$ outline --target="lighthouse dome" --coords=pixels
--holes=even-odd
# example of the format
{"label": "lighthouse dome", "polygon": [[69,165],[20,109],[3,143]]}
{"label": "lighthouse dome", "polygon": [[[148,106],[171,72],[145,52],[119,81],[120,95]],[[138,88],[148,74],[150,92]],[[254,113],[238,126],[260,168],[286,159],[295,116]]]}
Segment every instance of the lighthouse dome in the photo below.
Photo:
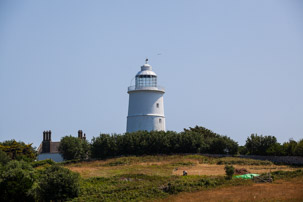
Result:
{"label": "lighthouse dome", "polygon": [[141,71],[139,71],[136,75],[136,77],[138,77],[142,75],[148,75],[157,76],[155,72],[152,71],[152,66],[148,64],[143,64],[145,65],[141,66]]}

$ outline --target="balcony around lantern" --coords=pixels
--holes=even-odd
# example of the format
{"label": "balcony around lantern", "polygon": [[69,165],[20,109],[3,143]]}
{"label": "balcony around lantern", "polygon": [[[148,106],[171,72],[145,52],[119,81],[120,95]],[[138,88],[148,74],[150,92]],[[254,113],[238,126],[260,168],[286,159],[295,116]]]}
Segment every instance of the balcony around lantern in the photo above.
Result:
{"label": "balcony around lantern", "polygon": [[134,91],[147,90],[160,91],[165,92],[165,88],[161,86],[152,86],[136,85],[132,85],[134,86],[129,86],[128,88],[128,92]]}

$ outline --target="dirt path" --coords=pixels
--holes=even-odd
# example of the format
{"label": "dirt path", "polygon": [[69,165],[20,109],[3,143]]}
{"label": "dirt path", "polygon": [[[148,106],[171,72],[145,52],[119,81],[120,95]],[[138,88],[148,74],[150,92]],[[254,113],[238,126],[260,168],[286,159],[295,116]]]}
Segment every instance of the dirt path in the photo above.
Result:
{"label": "dirt path", "polygon": [[203,201],[303,201],[303,177],[287,180],[279,180],[271,184],[255,184],[251,186],[233,187],[221,188],[212,190],[208,190],[200,191],[192,193],[181,193],[177,195],[168,198],[163,201],[171,201],[180,202],[184,201],[188,202]]}

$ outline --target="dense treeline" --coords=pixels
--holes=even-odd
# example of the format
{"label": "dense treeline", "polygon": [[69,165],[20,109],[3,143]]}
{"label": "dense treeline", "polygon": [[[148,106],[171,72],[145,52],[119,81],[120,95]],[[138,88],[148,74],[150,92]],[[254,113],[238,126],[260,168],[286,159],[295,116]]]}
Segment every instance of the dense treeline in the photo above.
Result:
{"label": "dense treeline", "polygon": [[217,134],[203,127],[196,126],[195,128],[184,129],[184,131],[179,133],[172,131],[153,131],[149,132],[145,131],[140,131],[131,133],[119,134],[101,134],[97,137],[93,138],[90,144],[85,140],[70,136],[66,136],[61,139],[61,144],[59,149],[65,160],[94,158],[99,159],[124,155],[145,155],[168,154],[188,153],[217,154],[229,154],[234,155],[238,154],[253,155],[294,155],[303,156],[303,140],[297,142],[293,140],[280,144],[274,136],[266,136],[254,134],[248,137],[244,146],[238,146],[238,143],[228,137]]}
{"label": "dense treeline", "polygon": [[228,137],[219,135],[203,127],[196,126],[195,128],[185,129],[184,132],[178,133],[171,131],[163,132],[165,131],[154,131],[150,132],[144,131],[140,131],[121,135],[113,134],[115,135],[102,134],[98,137],[92,139],[91,148],[91,153],[93,158],[103,158],[115,156],[126,155],[170,154],[185,153],[202,153],[225,154],[236,154],[238,151],[238,144]]}
{"label": "dense treeline", "polygon": [[245,146],[243,146],[239,147],[239,150],[240,154],[257,155],[265,155],[286,156],[303,156],[303,139],[297,142],[293,140],[289,140],[288,142],[284,142],[283,144],[278,143],[276,137],[272,136],[266,136],[254,134],[251,134],[251,136],[247,138]]}

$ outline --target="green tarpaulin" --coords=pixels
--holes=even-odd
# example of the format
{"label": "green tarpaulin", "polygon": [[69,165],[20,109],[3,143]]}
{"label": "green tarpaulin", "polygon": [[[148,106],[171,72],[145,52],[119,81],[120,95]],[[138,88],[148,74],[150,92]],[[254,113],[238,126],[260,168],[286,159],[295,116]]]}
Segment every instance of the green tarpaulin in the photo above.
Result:
{"label": "green tarpaulin", "polygon": [[240,175],[233,177],[236,178],[248,179],[252,179],[254,175],[255,176],[259,176],[259,174],[243,174],[245,175]]}

